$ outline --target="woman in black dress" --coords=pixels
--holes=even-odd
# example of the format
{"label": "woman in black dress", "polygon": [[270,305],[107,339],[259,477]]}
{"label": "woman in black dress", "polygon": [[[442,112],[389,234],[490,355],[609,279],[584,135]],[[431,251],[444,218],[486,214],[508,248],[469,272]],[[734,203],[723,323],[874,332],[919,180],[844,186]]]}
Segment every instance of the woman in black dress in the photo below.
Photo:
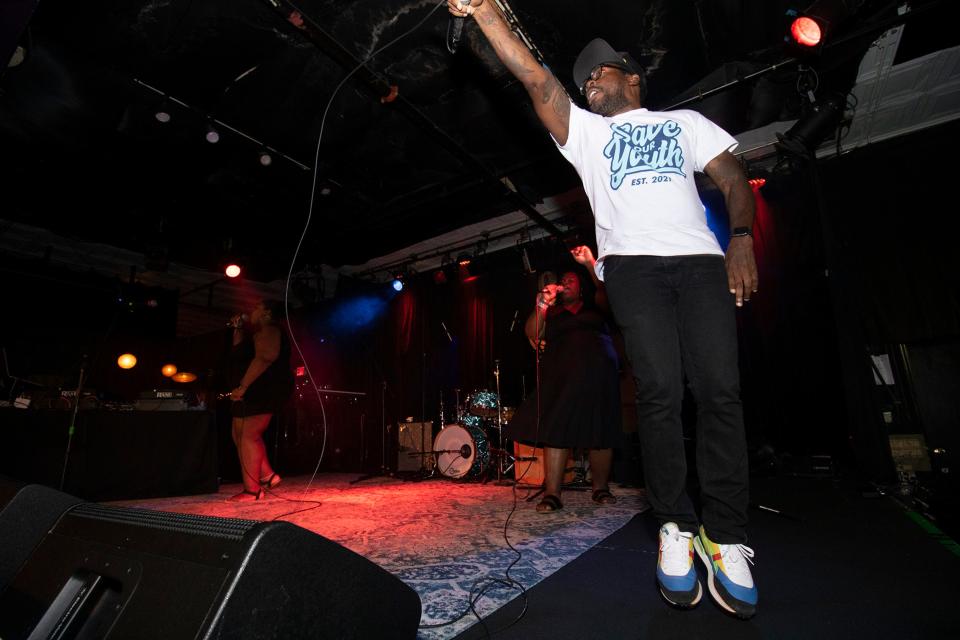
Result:
{"label": "woman in black dress", "polygon": [[232,321],[234,328],[231,355],[232,382],[236,385],[230,393],[233,439],[239,455],[244,490],[229,500],[235,501],[258,500],[264,496],[264,490],[276,487],[282,480],[271,467],[262,437],[270,422],[272,415],[282,408],[293,389],[293,377],[290,368],[290,346],[285,332],[276,324],[283,316],[283,304],[271,301],[264,301],[257,304],[248,315],[242,314]]}
{"label": "woman in black dress", "polygon": [[595,259],[589,247],[581,246],[570,251],[575,260],[587,268],[596,286],[596,294],[592,303],[583,301],[580,275],[574,272],[564,273],[558,285],[549,284],[537,295],[537,306],[526,321],[525,332],[533,347],[540,350],[539,413],[536,393],[531,395],[519,408],[507,431],[511,439],[545,445],[545,479],[544,496],[536,509],[542,513],[562,509],[560,497],[565,466],[571,448],[590,449],[589,455],[594,501],[600,504],[617,502],[608,487],[612,458],[612,448],[619,440],[621,429],[618,360],[607,326],[607,310],[605,292],[594,271]]}

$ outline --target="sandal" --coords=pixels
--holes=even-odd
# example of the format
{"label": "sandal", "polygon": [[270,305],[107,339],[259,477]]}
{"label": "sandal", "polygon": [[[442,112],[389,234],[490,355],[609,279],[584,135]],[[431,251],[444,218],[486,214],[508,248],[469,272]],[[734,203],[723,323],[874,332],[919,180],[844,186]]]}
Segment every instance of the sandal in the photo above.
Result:
{"label": "sandal", "polygon": [[263,489],[259,489],[255,492],[244,489],[243,491],[227,499],[230,502],[241,502],[258,501],[264,498],[264,493]]}
{"label": "sandal", "polygon": [[592,497],[592,501],[598,504],[604,505],[605,504],[616,504],[617,499],[608,489],[604,488],[605,489],[598,489],[593,491]]}
{"label": "sandal", "polygon": [[274,472],[270,476],[259,481],[260,486],[268,489],[272,489],[278,486],[282,482],[282,478],[278,474]]}
{"label": "sandal", "polygon": [[562,509],[563,505],[558,497],[553,495],[545,495],[537,505],[535,510],[540,513],[550,513]]}

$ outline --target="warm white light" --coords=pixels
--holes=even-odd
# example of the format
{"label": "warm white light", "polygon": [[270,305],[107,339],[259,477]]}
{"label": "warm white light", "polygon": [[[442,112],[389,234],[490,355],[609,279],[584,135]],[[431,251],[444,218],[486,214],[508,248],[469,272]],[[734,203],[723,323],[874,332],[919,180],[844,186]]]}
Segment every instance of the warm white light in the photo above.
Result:
{"label": "warm white light", "polygon": [[226,267],[225,272],[226,276],[231,278],[235,278],[239,276],[241,272],[241,267],[235,264],[231,264]]}
{"label": "warm white light", "polygon": [[134,367],[137,363],[137,359],[134,355],[129,353],[126,353],[119,356],[117,360],[117,363],[120,368],[126,369],[130,369]]}
{"label": "warm white light", "polygon": [[259,161],[262,166],[270,166],[272,163],[272,157],[269,153],[265,151],[261,151],[259,155]]}
{"label": "warm white light", "polygon": [[161,370],[163,376],[167,377],[171,377],[177,373],[177,367],[172,364],[165,364]]}

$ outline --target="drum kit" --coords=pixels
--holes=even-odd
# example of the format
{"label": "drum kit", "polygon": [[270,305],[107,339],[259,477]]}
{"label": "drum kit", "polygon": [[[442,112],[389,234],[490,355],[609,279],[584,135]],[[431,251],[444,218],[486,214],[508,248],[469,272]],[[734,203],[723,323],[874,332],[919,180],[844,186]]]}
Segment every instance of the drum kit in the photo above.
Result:
{"label": "drum kit", "polygon": [[457,419],[455,423],[445,425],[437,435],[433,443],[437,471],[445,477],[468,480],[485,479],[496,469],[500,476],[507,471],[502,430],[513,414],[513,409],[501,406],[498,394],[487,390],[478,390],[468,395],[463,405],[457,404]]}
{"label": "drum kit", "polygon": [[[504,447],[503,427],[513,418],[514,408],[502,406],[499,392],[481,389],[467,395],[465,402],[461,405],[457,391],[457,408],[456,423],[444,424],[442,401],[441,406],[441,422],[444,426],[434,439],[433,450],[436,471],[443,476],[454,479],[488,481],[495,472],[497,482],[503,481],[503,477],[513,466],[514,458]],[[494,374],[499,391],[499,362],[495,361]]]}

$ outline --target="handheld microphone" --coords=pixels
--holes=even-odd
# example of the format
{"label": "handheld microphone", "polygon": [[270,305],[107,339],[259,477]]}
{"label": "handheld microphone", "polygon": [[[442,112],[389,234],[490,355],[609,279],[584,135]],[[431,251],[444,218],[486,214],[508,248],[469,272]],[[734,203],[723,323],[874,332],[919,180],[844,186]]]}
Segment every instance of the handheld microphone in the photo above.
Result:
{"label": "handheld microphone", "polygon": [[[463,26],[465,19],[464,17],[451,16],[448,26],[448,39],[447,46],[448,50],[451,54],[455,54],[462,34]],[[464,5],[470,5],[470,0],[461,0]]]}
{"label": "handheld microphone", "polygon": [[559,293],[563,292],[564,288],[558,284],[558,280],[556,274],[551,271],[545,271],[541,277],[540,289],[543,290],[549,285],[556,285],[556,292]]}

